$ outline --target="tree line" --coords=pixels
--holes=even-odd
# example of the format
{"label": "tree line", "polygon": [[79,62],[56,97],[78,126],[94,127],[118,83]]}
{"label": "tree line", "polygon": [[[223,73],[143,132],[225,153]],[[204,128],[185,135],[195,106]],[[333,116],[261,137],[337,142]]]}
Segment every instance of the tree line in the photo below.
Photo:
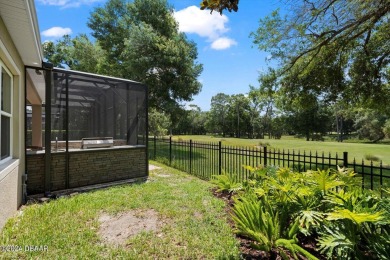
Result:
{"label": "tree line", "polygon": [[168,115],[152,109],[149,113],[150,134],[157,136],[170,134],[177,135],[187,134],[194,135],[211,134],[225,137],[252,138],[270,138],[279,139],[284,135],[294,135],[304,138],[308,141],[322,141],[326,135],[331,134],[338,142],[351,138],[359,138],[376,142],[390,136],[390,121],[387,116],[372,109],[346,107],[342,107],[337,103],[330,105],[320,100],[314,100],[310,108],[286,110],[280,110],[273,100],[261,99],[261,94],[258,89],[252,88],[248,94],[238,94],[230,95],[219,93],[212,97],[210,111],[203,111],[196,105],[189,105],[187,109],[180,111],[180,119],[173,124]]}
{"label": "tree line", "polygon": [[[150,134],[185,133],[199,134],[206,133],[216,133],[226,136],[261,138],[267,135],[272,138],[279,138],[282,134],[291,133],[302,135],[308,140],[319,138],[328,131],[337,132],[339,141],[352,132],[373,141],[378,141],[388,136],[390,125],[390,84],[390,35],[387,30],[390,26],[390,4],[388,0],[331,0],[309,1],[305,0],[283,1],[283,10],[277,9],[267,16],[260,19],[258,29],[250,35],[256,47],[271,54],[272,65],[266,72],[259,74],[259,86],[250,86],[248,93],[231,95],[220,93],[212,98],[210,111],[202,111],[195,104],[186,108],[183,104],[201,91],[201,83],[197,80],[204,67],[197,60],[197,49],[195,43],[187,39],[186,35],[178,31],[178,25],[173,16],[174,8],[165,0],[108,0],[103,7],[95,8],[89,18],[88,25],[92,32],[92,37],[83,34],[75,37],[65,36],[57,42],[47,42],[43,43],[45,58],[56,66],[140,81],[149,86],[149,112]],[[204,0],[199,8],[218,12],[229,11],[239,11],[239,1],[223,0]]]}

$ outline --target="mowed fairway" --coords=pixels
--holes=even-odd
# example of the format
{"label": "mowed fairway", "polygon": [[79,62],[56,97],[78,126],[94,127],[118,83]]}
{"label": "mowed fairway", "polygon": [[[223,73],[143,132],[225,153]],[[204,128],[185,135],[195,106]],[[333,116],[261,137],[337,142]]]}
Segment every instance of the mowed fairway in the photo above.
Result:
{"label": "mowed fairway", "polygon": [[[382,144],[377,144],[337,142],[327,141],[323,142],[319,141],[307,141],[289,136],[284,136],[280,139],[251,139],[214,137],[203,135],[179,135],[177,136],[173,136],[173,140],[190,140],[201,142],[217,142],[222,141],[222,145],[229,146],[238,146],[249,147],[258,146],[264,144],[269,144],[271,148],[280,149],[311,152],[317,151],[320,155],[323,151],[326,155],[330,153],[334,156],[337,152],[341,157],[343,152],[348,152],[348,155],[350,162],[354,157],[358,163],[368,155],[371,155],[377,157],[382,161],[384,165],[390,165],[390,145]],[[365,162],[369,162],[366,159]]]}

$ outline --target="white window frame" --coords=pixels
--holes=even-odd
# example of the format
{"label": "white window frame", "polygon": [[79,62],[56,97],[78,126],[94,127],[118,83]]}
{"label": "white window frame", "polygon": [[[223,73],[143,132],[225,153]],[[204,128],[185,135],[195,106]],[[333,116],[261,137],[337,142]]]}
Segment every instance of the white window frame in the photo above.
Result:
{"label": "white window frame", "polygon": [[[1,99],[1,93],[2,84],[1,86],[2,79],[2,75],[1,71],[3,70],[9,75],[11,80],[10,85],[11,85],[10,90],[10,96],[11,100],[10,105],[10,113],[3,111],[1,105],[1,101],[0,104],[0,116],[5,116],[9,118],[10,120],[10,134],[8,142],[10,147],[9,156],[3,159],[2,160],[0,156],[0,164],[2,164],[12,159],[13,149],[13,141],[12,143],[13,137],[13,95],[14,83],[13,85],[14,80],[13,75],[0,58],[0,101]],[[0,136],[0,148],[3,141],[2,139],[1,141],[1,134]],[[1,124],[1,119],[0,122],[0,134],[2,125]]]}

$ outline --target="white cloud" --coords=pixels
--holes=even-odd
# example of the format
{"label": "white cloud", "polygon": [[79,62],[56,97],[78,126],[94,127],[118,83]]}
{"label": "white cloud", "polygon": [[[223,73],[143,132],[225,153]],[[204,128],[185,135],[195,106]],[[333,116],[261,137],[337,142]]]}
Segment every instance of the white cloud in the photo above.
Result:
{"label": "white cloud", "polygon": [[[215,12],[211,15],[209,11],[202,11],[199,7],[195,6],[190,6],[186,8],[176,12],[174,14],[175,19],[179,22],[179,31],[187,33],[193,33],[205,38],[209,41],[214,43],[210,46],[214,49],[219,50],[225,49],[237,43],[233,40],[232,40],[222,36],[230,30],[226,25],[229,21],[227,15],[221,15],[217,12]],[[214,48],[213,46],[216,41],[216,47]],[[223,44],[226,47],[220,48]]]}
{"label": "white cloud", "polygon": [[58,6],[62,6],[66,5],[69,1],[70,0],[38,0],[38,2],[44,5],[51,5]]}
{"label": "white cloud", "polygon": [[70,35],[72,32],[73,31],[69,28],[57,27],[53,27],[49,29],[42,32],[41,34],[46,37],[57,38],[61,37],[65,35]]}
{"label": "white cloud", "polygon": [[59,6],[63,8],[78,7],[82,5],[89,5],[97,2],[101,2],[105,0],[38,0],[38,2],[44,5],[46,5]]}
{"label": "white cloud", "polygon": [[221,37],[216,40],[211,44],[211,48],[217,50],[222,50],[227,49],[234,45],[237,45],[237,42],[232,39],[225,37]]}

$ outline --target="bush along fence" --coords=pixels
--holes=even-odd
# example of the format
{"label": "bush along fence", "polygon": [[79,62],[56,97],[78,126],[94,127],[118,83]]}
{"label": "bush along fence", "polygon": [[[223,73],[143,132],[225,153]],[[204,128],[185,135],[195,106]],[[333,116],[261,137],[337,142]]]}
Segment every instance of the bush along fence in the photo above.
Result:
{"label": "bush along fence", "polygon": [[228,174],[237,181],[245,181],[250,173],[242,165],[248,165],[253,167],[266,166],[288,167],[296,171],[302,171],[333,168],[337,170],[337,166],[353,169],[362,179],[362,187],[370,189],[378,189],[383,186],[390,187],[390,167],[382,164],[383,163],[376,164],[372,161],[365,163],[363,159],[360,164],[354,159],[351,161],[346,151],[341,155],[336,154],[334,155],[315,152],[308,152],[302,151],[273,149],[268,147],[243,147],[225,146],[220,143],[185,141],[181,140],[175,141],[170,138],[155,138],[149,138],[149,159],[156,160],[173,167],[207,180],[211,179],[212,175]]}

